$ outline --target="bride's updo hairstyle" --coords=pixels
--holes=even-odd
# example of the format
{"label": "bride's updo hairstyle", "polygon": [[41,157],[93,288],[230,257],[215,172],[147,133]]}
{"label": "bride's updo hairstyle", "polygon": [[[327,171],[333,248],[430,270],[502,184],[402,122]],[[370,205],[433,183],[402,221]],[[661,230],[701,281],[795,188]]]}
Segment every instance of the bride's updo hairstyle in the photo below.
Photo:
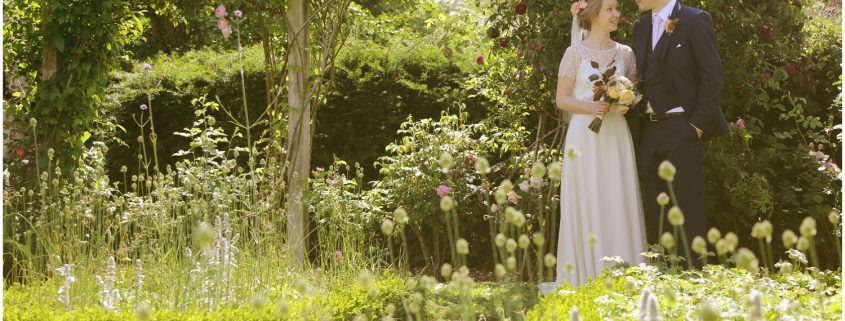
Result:
{"label": "bride's updo hairstyle", "polygon": [[580,28],[590,31],[591,29],[591,20],[597,16],[600,12],[603,0],[586,0],[587,5],[578,12],[578,24]]}

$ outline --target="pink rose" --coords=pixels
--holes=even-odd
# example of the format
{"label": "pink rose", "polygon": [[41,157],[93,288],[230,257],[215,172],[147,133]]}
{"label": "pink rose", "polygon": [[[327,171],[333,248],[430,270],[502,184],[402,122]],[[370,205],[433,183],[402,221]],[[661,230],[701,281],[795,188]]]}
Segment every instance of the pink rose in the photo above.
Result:
{"label": "pink rose", "polygon": [[514,191],[509,191],[511,192],[507,193],[507,197],[510,202],[516,205],[521,197]]}
{"label": "pink rose", "polygon": [[740,128],[744,129],[746,128],[744,120],[740,118],[736,122],[736,126]]}
{"label": "pink rose", "polygon": [[215,16],[222,19],[223,18],[227,15],[225,6],[221,4],[215,9]]}
{"label": "pink rose", "polygon": [[535,177],[531,177],[530,182],[530,186],[533,188],[537,189],[543,186],[543,179],[541,178]]}
{"label": "pink rose", "polygon": [[444,185],[441,185],[436,188],[436,192],[439,197],[442,197],[449,193],[450,189],[448,186]]}
{"label": "pink rose", "polygon": [[222,31],[229,27],[228,21],[225,19],[218,19],[217,24],[217,28]]}

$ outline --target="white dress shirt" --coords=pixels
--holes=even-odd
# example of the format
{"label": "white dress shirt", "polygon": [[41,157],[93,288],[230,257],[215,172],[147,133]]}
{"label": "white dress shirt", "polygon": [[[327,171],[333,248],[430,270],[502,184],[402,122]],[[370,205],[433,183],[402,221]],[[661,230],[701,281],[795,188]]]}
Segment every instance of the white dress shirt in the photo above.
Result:
{"label": "white dress shirt", "polygon": [[[672,0],[661,9],[657,11],[652,11],[653,26],[652,31],[652,49],[655,48],[657,43],[664,32],[664,25],[668,20],[677,3],[677,0]],[[684,112],[683,106],[670,109],[667,113]],[[650,103],[647,103],[647,113],[654,113]]]}

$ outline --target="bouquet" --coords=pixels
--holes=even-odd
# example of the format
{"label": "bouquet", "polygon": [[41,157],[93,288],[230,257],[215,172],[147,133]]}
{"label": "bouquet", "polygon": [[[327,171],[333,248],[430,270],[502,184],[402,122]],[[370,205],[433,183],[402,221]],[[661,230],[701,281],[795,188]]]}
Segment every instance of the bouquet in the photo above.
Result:
{"label": "bouquet", "polygon": [[[613,67],[607,68],[601,75],[593,74],[588,79],[593,82],[594,101],[603,101],[607,102],[612,106],[617,106],[617,113],[621,115],[625,114],[642,99],[642,95],[637,93],[631,80],[623,76],[616,74],[616,66],[613,66],[613,61],[609,64]],[[595,117],[588,127],[592,132],[599,133],[604,115],[600,115]],[[598,62],[590,62],[594,68],[598,69]]]}

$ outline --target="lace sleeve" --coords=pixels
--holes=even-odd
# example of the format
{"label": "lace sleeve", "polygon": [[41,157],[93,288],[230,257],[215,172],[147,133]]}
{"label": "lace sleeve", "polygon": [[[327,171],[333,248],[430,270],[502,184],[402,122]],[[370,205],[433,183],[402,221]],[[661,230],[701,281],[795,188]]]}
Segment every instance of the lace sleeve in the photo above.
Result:
{"label": "lace sleeve", "polygon": [[636,57],[633,51],[630,47],[626,46],[623,49],[623,60],[625,67],[626,75],[624,76],[633,81],[637,81],[637,74]]}
{"label": "lace sleeve", "polygon": [[580,56],[577,51],[574,47],[570,46],[567,49],[561,61],[559,68],[558,77],[566,76],[567,77],[574,80],[576,77],[579,65],[580,60]]}

